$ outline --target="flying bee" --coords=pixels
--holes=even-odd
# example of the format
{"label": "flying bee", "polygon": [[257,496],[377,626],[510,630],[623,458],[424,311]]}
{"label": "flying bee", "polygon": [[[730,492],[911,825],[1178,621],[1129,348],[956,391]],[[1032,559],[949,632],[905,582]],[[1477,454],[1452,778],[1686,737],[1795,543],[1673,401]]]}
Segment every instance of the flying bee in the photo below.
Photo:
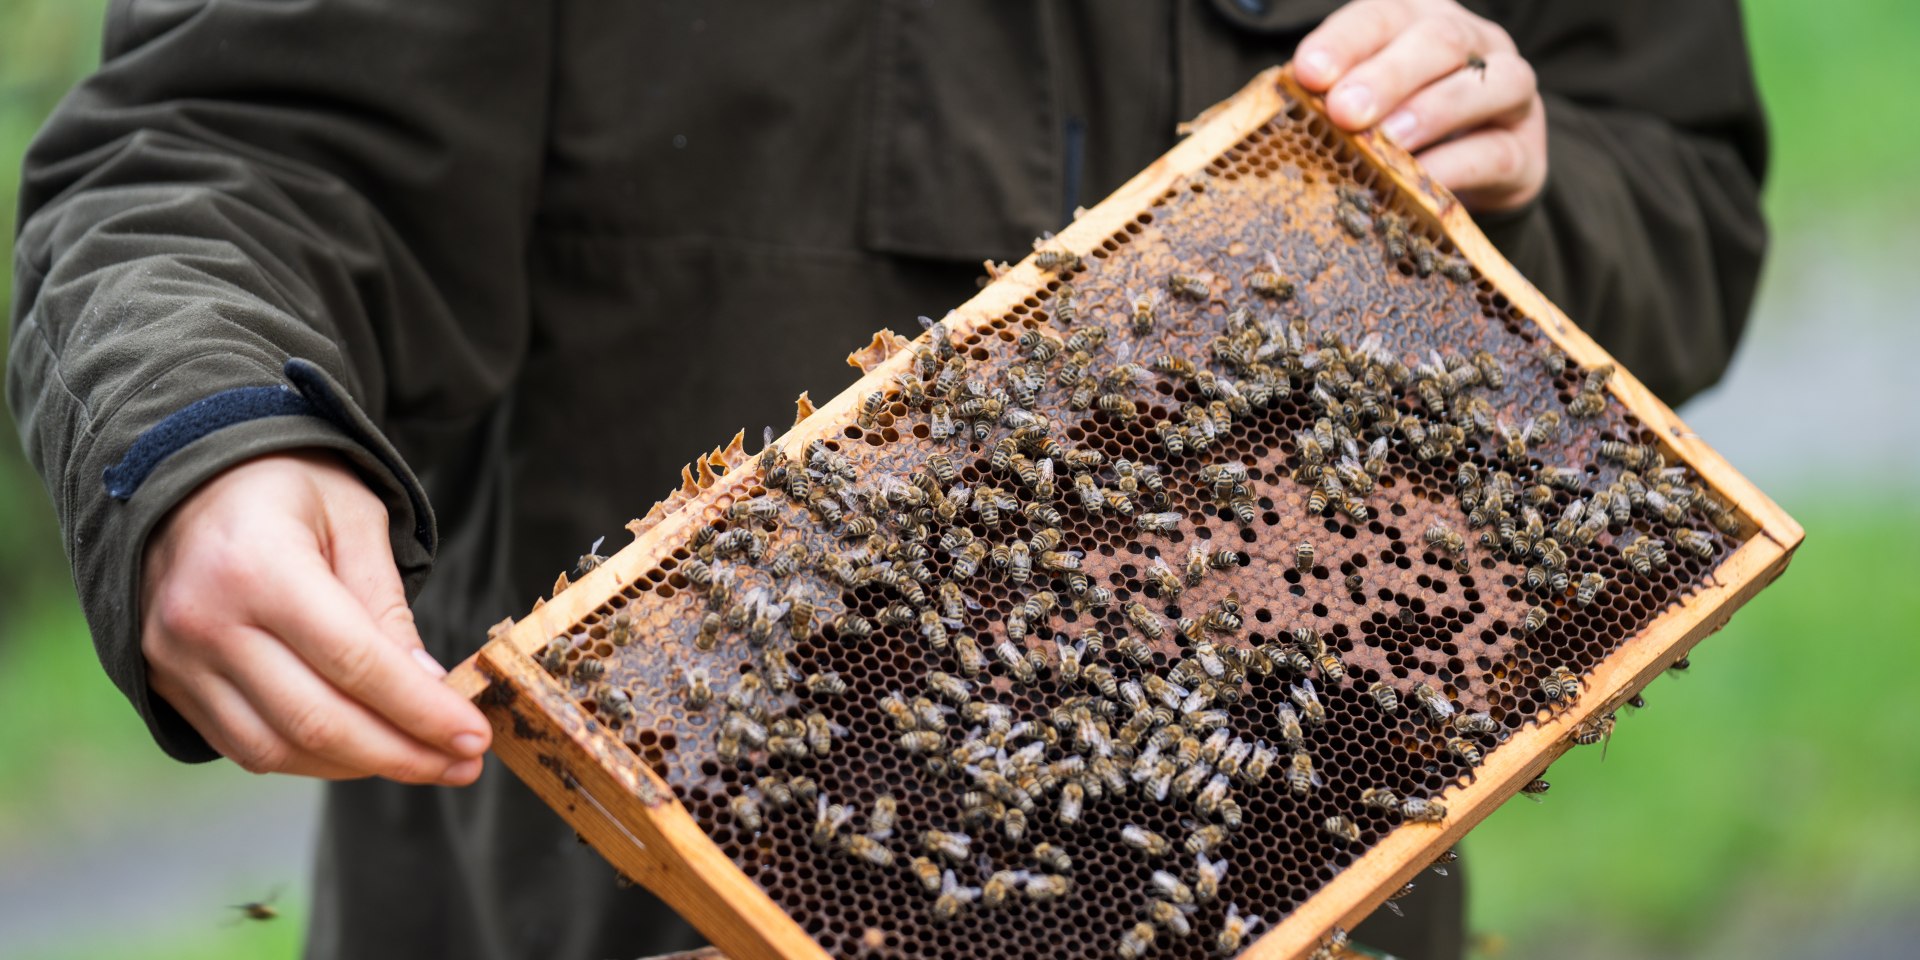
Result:
{"label": "flying bee", "polygon": [[1400,698],[1396,690],[1384,680],[1377,680],[1367,688],[1367,692],[1382,712],[1389,715],[1397,715],[1400,708]]}
{"label": "flying bee", "polygon": [[1333,815],[1326,818],[1322,824],[1322,830],[1329,836],[1350,843],[1359,843],[1361,838],[1361,832],[1359,826],[1344,815]]}
{"label": "flying bee", "polygon": [[1127,846],[1153,857],[1163,857],[1172,852],[1172,843],[1165,837],[1147,829],[1130,824],[1124,827],[1121,834],[1121,839]]}
{"label": "flying bee", "polygon": [[1152,948],[1157,934],[1157,929],[1153,923],[1143,921],[1136,924],[1123,935],[1115,948],[1114,955],[1120,960],[1142,960]]}
{"label": "flying bee", "polygon": [[1436,857],[1429,867],[1435,874],[1442,876],[1449,876],[1447,867],[1459,859],[1457,849],[1449,848]]}
{"label": "flying bee", "polygon": [[1550,790],[1550,782],[1542,778],[1535,778],[1520,788],[1519,792],[1535,802],[1541,802],[1541,798]]}
{"label": "flying bee", "polygon": [[1166,286],[1174,296],[1191,300],[1206,300],[1210,295],[1210,285],[1198,276],[1176,272],[1169,274],[1166,279]]}

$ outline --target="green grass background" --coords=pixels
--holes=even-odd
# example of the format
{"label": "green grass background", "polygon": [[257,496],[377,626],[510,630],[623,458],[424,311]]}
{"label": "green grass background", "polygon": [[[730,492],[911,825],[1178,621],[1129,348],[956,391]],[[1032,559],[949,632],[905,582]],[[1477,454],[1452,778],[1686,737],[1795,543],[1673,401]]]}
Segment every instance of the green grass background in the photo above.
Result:
{"label": "green grass background", "polygon": [[[1623,719],[1603,763],[1598,749],[1577,750],[1555,765],[1546,803],[1509,803],[1469,839],[1471,919],[1484,956],[1794,956],[1794,938],[1899,915],[1920,897],[1920,699],[1912,695],[1910,647],[1920,631],[1920,594],[1911,583],[1920,524],[1914,477],[1855,478],[1834,474],[1782,496],[1810,534],[1787,576],[1697,649],[1691,673],[1657,680],[1646,693],[1650,707]],[[161,757],[94,661],[42,491],[6,430],[0,442],[0,764],[0,852],[22,842],[82,844],[129,802],[195,811],[197,802],[250,784],[230,767],[180,768]],[[1920,124],[1913,123],[1912,45],[1920,35],[1920,6],[1886,0],[1842,4],[1747,0],[1749,36],[1773,124],[1775,161],[1767,205],[1781,235],[1814,230],[1866,251],[1898,235],[1920,207],[1900,175],[1920,153]],[[19,157],[43,116],[97,57],[101,0],[0,0],[0,214],[11,224]],[[222,902],[181,918],[171,929],[111,935],[106,923],[78,926],[69,946],[45,958],[255,958],[295,956],[302,917],[297,885],[274,923],[225,925]],[[1768,289],[1793,289],[1799,264],[1774,261]],[[1844,326],[1846,317],[1804,319]]]}

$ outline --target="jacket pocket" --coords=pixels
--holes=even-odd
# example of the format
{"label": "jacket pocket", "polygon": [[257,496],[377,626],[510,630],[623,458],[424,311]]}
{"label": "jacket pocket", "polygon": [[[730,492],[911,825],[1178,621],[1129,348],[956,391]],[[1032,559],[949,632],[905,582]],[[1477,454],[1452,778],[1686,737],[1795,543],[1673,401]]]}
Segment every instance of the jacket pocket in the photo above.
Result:
{"label": "jacket pocket", "polygon": [[865,247],[876,252],[955,260],[1010,259],[1023,254],[1033,237],[1054,227],[1063,202],[1065,124],[1051,65],[1043,4],[978,5],[930,3],[919,0],[881,0],[873,52],[875,97],[862,230]]}

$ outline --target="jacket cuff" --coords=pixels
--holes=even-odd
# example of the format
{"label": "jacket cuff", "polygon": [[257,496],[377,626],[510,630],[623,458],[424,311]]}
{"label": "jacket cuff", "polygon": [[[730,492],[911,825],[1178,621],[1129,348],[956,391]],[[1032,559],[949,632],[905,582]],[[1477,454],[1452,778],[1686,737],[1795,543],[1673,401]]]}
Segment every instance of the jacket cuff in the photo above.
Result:
{"label": "jacket cuff", "polygon": [[[82,585],[82,594],[97,599],[86,611],[102,664],[145,722],[156,743],[171,757],[186,762],[205,762],[219,755],[166,701],[152,694],[140,642],[143,619],[139,605],[145,544],[156,525],[182,500],[208,480],[232,466],[263,455],[303,449],[329,449],[344,457],[382,500],[389,514],[389,538],[409,599],[418,591],[431,567],[437,540],[433,519],[422,486],[379,431],[332,377],[312,363],[297,359],[288,362],[283,371],[294,390],[267,398],[265,404],[232,390],[200,401],[180,411],[201,410],[183,420],[171,416],[134,441],[120,461],[102,475],[91,493],[106,501],[113,535],[100,540],[99,549],[118,552],[99,563],[76,562],[76,575],[90,568],[95,575],[122,577],[118,584]],[[215,403],[211,421],[205,404],[223,395],[230,400]]]}

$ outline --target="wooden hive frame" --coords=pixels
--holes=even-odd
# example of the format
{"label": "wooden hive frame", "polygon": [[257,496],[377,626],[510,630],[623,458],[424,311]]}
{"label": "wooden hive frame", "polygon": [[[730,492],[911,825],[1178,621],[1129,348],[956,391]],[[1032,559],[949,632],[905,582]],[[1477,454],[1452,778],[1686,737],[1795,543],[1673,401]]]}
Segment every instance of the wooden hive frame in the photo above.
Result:
{"label": "wooden hive frame", "polygon": [[[714,845],[653,771],[590,716],[533,659],[534,652],[625,590],[630,598],[650,586],[642,578],[701,524],[714,520],[753,479],[737,437],[733,445],[697,462],[680,490],[633,527],[637,539],[576,582],[520,620],[496,628],[481,651],[453,671],[446,682],[479,703],[493,723],[500,757],[623,874],[653,891],[735,960],[826,957],[827,953]],[[1521,730],[1488,757],[1471,781],[1443,794],[1449,815],[1436,829],[1394,829],[1241,955],[1260,960],[1305,956],[1333,926],[1353,926],[1564,752],[1578,726],[1609,714],[1725,622],[1738,607],[1781,574],[1803,536],[1802,528],[1707,445],[1630,373],[1622,369],[1606,386],[1615,399],[1657,436],[1670,462],[1684,464],[1737,511],[1746,539],[1697,591],[1666,610],[1595,668],[1573,705]],[[1054,246],[1089,255],[1171,189],[1178,188],[1251,133],[1297,103],[1323,113],[1324,102],[1300,88],[1285,67],[1269,70],[1186,127],[1186,139],[1056,236]],[[1589,369],[1613,360],[1501,257],[1453,196],[1424,176],[1408,154],[1371,131],[1337,135],[1437,226],[1511,305],[1572,360]],[[866,374],[816,411],[802,398],[800,420],[776,443],[795,456],[813,439],[840,436],[862,398],[910,367],[904,339],[883,331],[869,348],[850,357]],[[946,321],[958,335],[976,331],[1034,297],[1051,278],[1030,257],[999,275]]]}

